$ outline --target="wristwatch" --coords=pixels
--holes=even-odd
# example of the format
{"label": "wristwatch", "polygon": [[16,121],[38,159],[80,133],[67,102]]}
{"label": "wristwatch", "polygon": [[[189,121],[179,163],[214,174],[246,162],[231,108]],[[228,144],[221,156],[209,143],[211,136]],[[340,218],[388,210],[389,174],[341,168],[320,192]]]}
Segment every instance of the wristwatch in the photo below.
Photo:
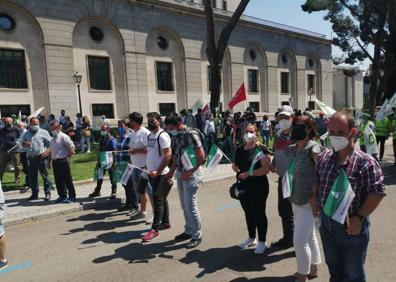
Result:
{"label": "wristwatch", "polygon": [[361,221],[362,223],[366,218],[366,216],[364,216],[359,213],[356,214],[356,215]]}

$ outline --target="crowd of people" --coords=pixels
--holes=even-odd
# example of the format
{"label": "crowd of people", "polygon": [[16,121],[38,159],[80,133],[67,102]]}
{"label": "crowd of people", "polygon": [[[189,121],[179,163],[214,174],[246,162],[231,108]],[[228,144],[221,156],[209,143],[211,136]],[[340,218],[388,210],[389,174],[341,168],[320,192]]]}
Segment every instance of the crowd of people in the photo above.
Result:
{"label": "crowd of people", "polygon": [[[144,220],[151,225],[151,229],[141,237],[144,242],[149,242],[160,236],[160,232],[171,228],[171,218],[167,198],[172,186],[176,185],[185,222],[184,230],[174,238],[178,241],[189,241],[185,248],[195,248],[203,241],[202,223],[198,206],[198,192],[202,182],[202,169],[212,145],[217,144],[224,154],[232,161],[237,181],[230,189],[234,197],[240,201],[246,220],[248,238],[239,244],[241,250],[255,245],[254,254],[264,254],[269,248],[286,249],[295,247],[297,272],[293,275],[298,282],[317,277],[321,259],[315,226],[319,227],[325,258],[332,281],[365,281],[364,264],[368,246],[370,216],[385,195],[384,191],[383,174],[378,161],[383,159],[382,143],[393,132],[395,151],[396,147],[396,122],[388,119],[374,124],[364,117],[358,128],[352,113],[345,111],[338,112],[329,117],[322,112],[316,118],[308,109],[303,113],[288,106],[281,106],[272,121],[266,114],[260,121],[249,108],[243,113],[214,113],[198,109],[195,116],[192,110],[184,110],[179,113],[171,113],[163,120],[158,112],[149,112],[146,117],[147,128],[142,114],[134,112],[124,119],[118,121],[115,133],[106,121],[101,126],[96,168],[108,173],[111,183],[111,198],[116,197],[117,183],[116,177],[118,165],[129,162],[136,168],[124,184],[126,203],[119,209],[127,211],[132,220]],[[89,118],[77,114],[75,125],[62,110],[58,120],[52,114],[47,119],[43,116],[17,121],[9,117],[3,119],[0,135],[0,179],[9,163],[13,164],[16,183],[20,181],[20,164],[32,193],[28,200],[37,200],[39,196],[38,174],[44,179],[44,201],[51,200],[51,184],[48,178],[48,169],[52,168],[58,196],[54,203],[72,203],[77,200],[69,161],[78,147],[81,153],[91,152],[92,129]],[[278,211],[282,223],[283,237],[269,246],[266,239],[268,226],[266,214],[266,203],[270,187],[268,173],[276,173],[278,177]],[[355,193],[342,223],[336,220],[324,210],[327,203],[342,180],[341,175]],[[366,125],[371,127],[381,145],[379,156],[367,154],[356,148],[355,143],[365,138]],[[112,166],[102,168],[100,152],[110,153],[114,158]],[[100,197],[104,176],[96,178],[96,186],[89,197]],[[0,224],[0,262],[5,260],[2,248],[4,231]],[[153,217],[149,216],[148,204],[152,207]],[[360,147],[364,150],[365,141],[360,141]]]}

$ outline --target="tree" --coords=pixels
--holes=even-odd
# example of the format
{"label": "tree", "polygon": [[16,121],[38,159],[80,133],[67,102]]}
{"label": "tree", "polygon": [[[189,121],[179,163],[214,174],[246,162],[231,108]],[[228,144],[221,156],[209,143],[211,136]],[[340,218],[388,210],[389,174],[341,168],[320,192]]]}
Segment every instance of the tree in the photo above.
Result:
{"label": "tree", "polygon": [[343,57],[334,59],[335,64],[341,63],[352,64],[367,59],[371,62],[370,77],[369,109],[371,117],[374,118],[377,100],[383,99],[384,88],[391,74],[384,75],[384,66],[390,64],[390,61],[386,62],[387,58],[386,53],[386,48],[390,36],[389,25],[392,20],[391,16],[396,0],[306,0],[306,2],[302,7],[303,10],[309,13],[317,11],[328,11],[324,18],[331,22],[333,30],[337,36],[333,40],[333,44],[341,49],[345,54]]}
{"label": "tree", "polygon": [[221,73],[222,63],[230,36],[247,6],[250,0],[241,0],[237,8],[222,30],[217,41],[216,34],[215,18],[213,13],[212,2],[211,0],[203,0],[204,9],[206,18],[207,36],[207,44],[206,53],[209,65],[211,76],[211,85],[210,90],[211,94],[210,103],[211,110],[213,113],[218,106],[220,100],[221,78]]}

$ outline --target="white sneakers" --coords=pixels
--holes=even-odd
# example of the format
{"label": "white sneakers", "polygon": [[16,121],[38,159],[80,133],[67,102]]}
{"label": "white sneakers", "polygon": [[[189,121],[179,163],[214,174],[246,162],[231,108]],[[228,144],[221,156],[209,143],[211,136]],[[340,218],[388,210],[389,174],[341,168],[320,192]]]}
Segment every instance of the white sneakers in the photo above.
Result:
{"label": "white sneakers", "polygon": [[240,249],[245,249],[252,246],[256,245],[257,241],[255,238],[248,238],[248,239],[244,241],[238,245]]}
{"label": "white sneakers", "polygon": [[268,248],[268,247],[265,242],[258,241],[256,248],[254,252],[254,254],[260,255],[264,253]]}

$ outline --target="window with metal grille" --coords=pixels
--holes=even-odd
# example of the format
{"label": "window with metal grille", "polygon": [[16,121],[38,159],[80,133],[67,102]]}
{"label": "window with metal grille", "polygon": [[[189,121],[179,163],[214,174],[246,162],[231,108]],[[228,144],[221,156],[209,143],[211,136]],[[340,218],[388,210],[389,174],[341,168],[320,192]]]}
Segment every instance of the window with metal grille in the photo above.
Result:
{"label": "window with metal grille", "polygon": [[281,94],[289,94],[289,73],[287,72],[282,72],[281,75]]}
{"label": "window with metal grille", "polygon": [[26,89],[28,88],[27,81],[25,59],[25,55],[24,50],[0,49],[0,88]]}
{"label": "window with metal grille", "polygon": [[90,83],[90,89],[93,90],[111,90],[110,76],[109,61],[109,57],[88,56],[89,79]]}
{"label": "window with metal grille", "polygon": [[[308,79],[308,94],[316,94],[315,93],[315,75],[311,74],[308,74],[307,81]],[[312,93],[311,92],[312,90]]]}
{"label": "window with metal grille", "polygon": [[104,115],[107,118],[114,118],[114,105],[110,103],[108,104],[92,104],[92,112],[93,116],[100,116]]}
{"label": "window with metal grille", "polygon": [[258,71],[254,69],[249,69],[248,72],[248,91],[251,93],[257,93],[258,91]]}
{"label": "window with metal grille", "polygon": [[260,112],[260,103],[258,102],[251,102],[250,101],[249,106],[252,110],[254,112]]}
{"label": "window with metal grille", "polygon": [[175,112],[175,104],[173,103],[159,103],[159,111],[161,116],[166,116],[173,112]]}
{"label": "window with metal grille", "polygon": [[157,89],[160,91],[174,91],[173,86],[173,73],[172,68],[173,70],[173,64],[169,62],[156,62],[157,82]]}
{"label": "window with metal grille", "polygon": [[0,107],[1,115],[4,117],[10,116],[13,114],[17,116],[19,115],[19,110],[21,113],[21,115],[25,115],[27,116],[31,114],[30,105],[0,105]]}

